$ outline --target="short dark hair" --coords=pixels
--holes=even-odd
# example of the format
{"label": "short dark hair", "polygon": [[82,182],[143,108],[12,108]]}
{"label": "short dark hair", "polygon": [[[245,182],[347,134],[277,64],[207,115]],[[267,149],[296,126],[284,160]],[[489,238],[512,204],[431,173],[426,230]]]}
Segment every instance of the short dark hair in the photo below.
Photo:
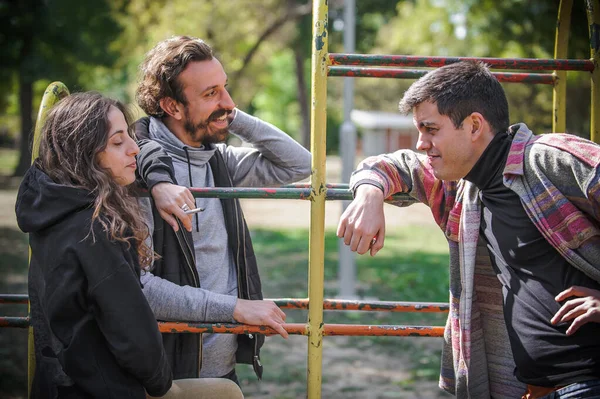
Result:
{"label": "short dark hair", "polygon": [[494,134],[508,129],[509,123],[509,117],[508,104],[505,93],[498,80],[494,77],[485,63],[476,61],[463,61],[444,66],[429,72],[410,86],[399,103],[399,110],[403,113],[410,113],[414,107],[426,101],[437,104],[439,114],[448,116],[456,128],[460,127],[464,119],[473,112],[480,112],[489,124]]}
{"label": "short dark hair", "polygon": [[160,105],[160,99],[169,97],[187,106],[187,100],[183,93],[183,86],[179,80],[179,76],[189,63],[195,61],[208,61],[213,59],[213,52],[211,47],[201,39],[187,36],[177,36],[162,41],[149,51],[140,67],[141,75],[141,80],[136,92],[136,97],[138,104],[149,116],[161,117],[165,114]]}

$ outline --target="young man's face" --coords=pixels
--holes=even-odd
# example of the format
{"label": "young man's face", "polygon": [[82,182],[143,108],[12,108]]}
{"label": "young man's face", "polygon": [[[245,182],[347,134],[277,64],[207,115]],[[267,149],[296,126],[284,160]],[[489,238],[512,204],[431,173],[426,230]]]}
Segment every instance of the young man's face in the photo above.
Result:
{"label": "young man's face", "polygon": [[184,109],[184,128],[191,144],[198,146],[225,141],[228,134],[229,116],[236,107],[227,90],[227,77],[220,62],[215,58],[211,60],[191,62],[178,77],[183,87],[183,93],[188,102]]}
{"label": "young man's face", "polygon": [[465,119],[460,127],[456,128],[449,117],[439,114],[437,104],[426,101],[413,108],[413,121],[419,132],[419,137],[416,146],[417,150],[425,152],[436,177],[442,180],[457,180],[463,178],[469,173],[479,156],[474,147],[471,134],[473,126],[469,121],[469,117]]}

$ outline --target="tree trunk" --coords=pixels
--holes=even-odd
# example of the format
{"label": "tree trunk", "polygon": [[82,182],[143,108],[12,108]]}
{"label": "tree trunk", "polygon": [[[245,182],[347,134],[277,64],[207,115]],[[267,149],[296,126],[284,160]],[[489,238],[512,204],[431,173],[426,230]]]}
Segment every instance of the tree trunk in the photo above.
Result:
{"label": "tree trunk", "polygon": [[304,58],[300,49],[297,46],[294,51],[297,82],[297,96],[300,107],[301,125],[301,143],[306,149],[310,150],[310,113],[308,103],[308,97],[306,87],[304,71]]}
{"label": "tree trunk", "polygon": [[30,146],[33,128],[32,117],[32,109],[33,87],[32,82],[21,74],[19,74],[19,97],[21,124],[21,131],[19,143],[19,161],[14,172],[14,176],[23,176],[31,163],[31,146]]}

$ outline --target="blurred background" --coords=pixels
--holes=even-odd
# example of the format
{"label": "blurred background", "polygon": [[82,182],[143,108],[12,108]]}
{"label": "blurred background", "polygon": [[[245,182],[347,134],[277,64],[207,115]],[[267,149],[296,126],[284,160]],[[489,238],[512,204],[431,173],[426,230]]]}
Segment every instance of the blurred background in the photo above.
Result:
{"label": "blurred background", "polygon": [[[199,37],[211,44],[229,76],[229,90],[238,107],[280,127],[309,148],[310,59],[311,55],[312,2],[308,0],[71,0],[0,0],[0,293],[26,293],[27,237],[18,230],[14,217],[14,199],[20,178],[30,163],[30,138],[42,93],[50,81],[63,81],[71,91],[95,90],[133,105],[139,66],[144,54],[160,40],[182,34]],[[356,53],[418,55],[553,58],[558,0],[357,0],[356,5]],[[323,396],[329,398],[428,398],[445,396],[436,388],[441,344],[437,339],[357,338],[325,338]],[[387,209],[389,238],[377,258],[360,257],[357,262],[357,295],[384,300],[447,301],[447,251],[444,239],[424,210],[415,205],[409,214]],[[307,296],[308,205],[285,201],[272,201],[265,210],[260,200],[244,204],[255,243],[267,297],[303,297]],[[255,382],[250,371],[239,371],[247,398],[293,398],[306,396],[306,337],[293,337],[288,341],[270,337],[264,356],[266,374],[263,383]],[[544,85],[504,84],[509,100],[512,122],[525,122],[537,133],[551,131],[552,87]],[[26,397],[26,331],[4,328],[0,330],[0,398]],[[398,101],[411,81],[387,79],[362,78],[354,80],[354,110],[396,113]],[[338,151],[340,126],[343,121],[343,78],[328,78],[327,129],[328,181],[340,181]],[[567,131],[589,138],[590,81],[588,73],[568,72]],[[348,314],[326,316],[326,322],[397,324],[444,324],[444,316]],[[568,58],[589,58],[590,48],[584,1],[574,0]],[[328,215],[333,221],[326,226],[326,298],[337,295],[337,240],[333,234],[340,209],[328,203]],[[329,52],[344,52],[344,0],[329,0]],[[365,154],[368,123],[358,126],[357,160]],[[276,214],[275,203],[283,216],[300,215],[302,222],[278,218],[263,223],[266,214]],[[0,315],[24,315],[24,307],[2,305]],[[289,322],[306,322],[305,312],[288,313]]]}

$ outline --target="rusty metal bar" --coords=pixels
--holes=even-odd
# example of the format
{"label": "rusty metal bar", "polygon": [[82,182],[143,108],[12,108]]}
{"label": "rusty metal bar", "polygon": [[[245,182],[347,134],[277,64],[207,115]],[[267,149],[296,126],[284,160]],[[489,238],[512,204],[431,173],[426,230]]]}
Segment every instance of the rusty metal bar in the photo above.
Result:
{"label": "rusty metal bar", "polygon": [[[163,333],[217,333],[240,334],[249,334],[260,333],[266,335],[277,335],[278,333],[273,329],[267,326],[244,325],[232,323],[195,323],[173,322],[159,322],[159,330]],[[308,335],[306,323],[290,323],[282,325],[289,334],[298,335]]]}
{"label": "rusty metal bar", "polygon": [[[449,307],[448,303],[432,302],[417,302],[401,301],[397,302],[393,301],[369,301],[347,300],[323,299],[323,310],[341,310],[364,311],[412,312],[431,313],[448,312]],[[276,298],[274,299],[267,299],[275,302],[281,309],[309,309],[309,299],[285,298]],[[0,294],[0,304],[28,304],[28,296],[25,294]]]}
{"label": "rusty metal bar", "polygon": [[189,189],[196,198],[252,198],[256,199],[267,198],[292,199],[311,200],[311,192],[310,188],[232,188],[216,187],[206,188],[194,187]]}
{"label": "rusty metal bar", "polygon": [[[201,188],[189,188],[195,198],[238,198],[261,199],[286,199],[313,200],[312,195],[312,190],[302,184],[295,187],[287,188],[225,188],[221,187]],[[337,184],[328,185],[335,188],[327,188],[325,192],[325,200],[353,200],[352,193],[348,190],[347,185]],[[419,202],[405,193],[397,193],[387,199],[387,201],[414,203]],[[146,191],[143,195],[149,195]]]}
{"label": "rusty metal bar", "polygon": [[28,328],[30,325],[30,321],[29,317],[0,317],[0,328],[6,327],[17,328]]}
{"label": "rusty metal bar", "polygon": [[[406,79],[417,79],[426,74],[430,70],[402,69],[353,66],[330,66],[328,69],[328,75],[334,77],[362,77],[383,78]],[[499,72],[493,72],[493,74],[500,82],[511,83],[549,84],[550,85],[554,84],[556,77],[550,74]]]}
{"label": "rusty metal bar", "polygon": [[398,336],[429,337],[443,337],[444,331],[444,327],[438,326],[415,326],[393,325],[356,325],[334,324],[324,324],[324,335],[329,336]]}
{"label": "rusty metal bar", "polygon": [[[340,324],[323,324],[323,335],[336,336],[340,335],[351,336],[412,336],[439,337],[443,336],[444,326],[416,326],[394,325],[362,325]],[[278,335],[275,330],[267,326],[242,325],[231,323],[195,323],[173,322],[159,322],[159,330],[163,333],[215,333],[246,334],[259,333],[267,335]],[[31,320],[27,317],[0,317],[0,328],[28,328]],[[289,334],[296,335],[308,335],[307,324],[301,323],[290,323],[282,325]]]}
{"label": "rusty metal bar", "polygon": [[478,61],[484,62],[494,69],[514,69],[547,71],[560,70],[587,71],[590,72],[594,70],[594,64],[591,60],[569,59],[542,59],[520,58],[464,57],[420,56],[390,55],[354,54],[330,53],[329,56],[330,65],[362,65],[408,67],[428,67],[435,68],[465,60]]}
{"label": "rusty metal bar", "polygon": [[[373,301],[341,300],[323,299],[323,310],[340,310],[363,311],[411,312],[428,313],[446,313],[449,309],[449,303],[432,302],[428,303],[414,302]],[[280,308],[287,309],[309,309],[309,299],[283,298],[276,299],[268,299],[275,302]]]}
{"label": "rusty metal bar", "polygon": [[[326,200],[353,200],[352,192],[346,189],[326,189]],[[420,202],[406,193],[397,193],[385,199],[386,202],[400,202],[408,204],[416,203]]]}
{"label": "rusty metal bar", "polygon": [[[434,337],[443,337],[444,327],[438,326],[416,326],[394,325],[363,325],[341,324],[323,324],[323,335],[336,336],[411,336]],[[247,334],[260,333],[266,335],[278,335],[277,331],[270,327],[264,326],[241,325],[230,323],[217,324],[197,323],[167,322],[159,322],[159,328],[162,333],[214,333]],[[307,325],[302,323],[289,323],[282,326],[289,334],[296,335],[308,335]]]}
{"label": "rusty metal bar", "polygon": [[28,304],[28,295],[26,294],[0,294],[0,304]]}
{"label": "rusty metal bar", "polygon": [[[344,189],[348,190],[349,188],[349,184],[345,183],[326,183],[325,186],[326,188],[339,189]],[[308,183],[293,183],[291,184],[285,185],[280,188],[310,188],[312,184]]]}

